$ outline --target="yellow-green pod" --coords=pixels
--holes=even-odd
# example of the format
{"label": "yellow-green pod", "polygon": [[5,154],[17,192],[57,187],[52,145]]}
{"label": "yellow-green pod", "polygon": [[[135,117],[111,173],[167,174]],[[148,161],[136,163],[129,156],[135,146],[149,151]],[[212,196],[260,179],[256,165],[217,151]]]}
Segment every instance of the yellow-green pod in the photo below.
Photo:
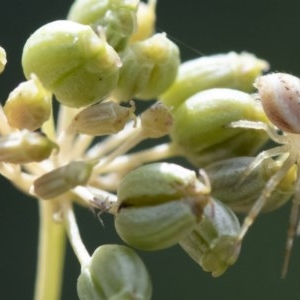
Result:
{"label": "yellow-green pod", "polygon": [[[173,126],[170,135],[173,142],[174,146],[178,148],[184,156],[194,158],[207,150],[220,147],[218,150],[226,154],[226,152],[231,153],[225,148],[231,148],[232,142],[235,148],[235,144],[234,137],[241,138],[240,134],[246,133],[246,129],[233,128],[229,128],[230,123],[236,121],[245,119],[246,120],[258,121],[268,123],[269,122],[261,106],[261,103],[248,94],[237,90],[218,88],[220,89],[211,89],[200,92],[187,99],[173,114]],[[254,139],[254,134],[252,130],[250,135],[247,136],[251,139],[247,142],[260,145],[264,139],[259,136],[258,140]],[[238,141],[237,145],[241,148],[243,152],[247,152],[243,144]],[[267,140],[267,134],[263,132],[262,135],[265,135],[265,140]],[[251,152],[253,147],[248,147]],[[236,148],[234,152],[238,152]]]}
{"label": "yellow-green pod", "polygon": [[32,73],[31,79],[27,81],[22,83],[10,93],[8,98],[5,103],[4,107],[4,111],[6,115],[9,125],[14,128],[21,129],[35,130],[41,127],[44,122],[48,120],[51,114],[52,108],[52,94],[44,88],[37,77]]}
{"label": "yellow-green pod", "polygon": [[17,132],[12,133],[8,135],[0,137],[0,161],[3,162],[17,164],[23,164],[33,162],[38,162],[43,160],[49,157],[51,153],[54,149],[58,149],[57,145],[42,134],[38,132],[31,132],[24,129],[24,130]]}
{"label": "yellow-green pod", "polygon": [[0,45],[0,73],[2,73],[4,69],[7,62],[6,55],[6,51],[5,53],[4,47],[3,49]]}
{"label": "yellow-green pod", "polygon": [[202,57],[187,61],[180,65],[177,77],[171,87],[161,95],[159,100],[165,104],[174,107],[175,109],[189,97],[203,90],[213,88],[229,88],[241,90],[247,92],[253,91],[253,85],[255,78],[263,72],[268,70],[269,66],[267,62],[258,58],[251,54],[243,52],[240,54],[233,52],[225,54],[220,54]]}
{"label": "yellow-green pod", "polygon": [[80,24],[70,21],[54,21],[43,26],[36,31],[30,36],[25,45],[23,50],[22,61],[23,71],[28,80],[32,73],[36,74],[43,86],[53,92],[59,102],[64,105],[72,107],[79,107],[91,105],[101,100],[107,96],[116,85],[119,74],[120,61],[119,57],[113,48],[103,39],[99,38],[90,26]]}
{"label": "yellow-green pod", "polygon": [[178,47],[163,34],[155,34],[155,35],[142,41],[133,43],[127,46],[125,50],[120,54],[123,64],[120,71],[120,75],[116,89],[113,92],[113,96],[120,101],[126,101],[132,99],[133,97],[144,100],[153,99],[165,91],[172,83],[176,76],[180,60]]}
{"label": "yellow-green pod", "polygon": [[108,42],[116,51],[120,51],[124,49],[127,43],[128,39],[134,31],[136,24],[136,16],[139,0],[76,0],[71,7],[68,15],[68,19],[83,24],[92,26],[95,31],[99,30],[103,30]]}

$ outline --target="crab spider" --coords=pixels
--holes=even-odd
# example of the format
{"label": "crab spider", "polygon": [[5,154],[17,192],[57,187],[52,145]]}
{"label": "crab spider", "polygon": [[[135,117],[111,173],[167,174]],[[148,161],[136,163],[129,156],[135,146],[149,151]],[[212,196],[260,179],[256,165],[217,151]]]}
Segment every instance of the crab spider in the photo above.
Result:
{"label": "crab spider", "polygon": [[281,169],[270,178],[260,196],[256,201],[245,218],[238,237],[238,242],[241,242],[249,228],[264,206],[269,196],[273,192],[289,170],[295,165],[297,166],[297,171],[293,201],[290,214],[289,229],[288,229],[286,246],[284,262],[282,270],[282,277],[285,277],[288,269],[288,265],[299,218],[300,196],[300,171],[298,171],[300,166],[300,79],[294,76],[283,73],[274,73],[257,78],[254,85],[258,90],[259,95],[264,111],[269,119],[283,134],[279,134],[275,128],[263,123],[243,120],[231,123],[229,127],[236,128],[244,128],[261,130],[265,130],[273,141],[281,145],[260,153],[247,169],[244,175],[240,180],[241,183],[251,172],[256,167],[265,159],[271,157],[278,156],[282,163]]}

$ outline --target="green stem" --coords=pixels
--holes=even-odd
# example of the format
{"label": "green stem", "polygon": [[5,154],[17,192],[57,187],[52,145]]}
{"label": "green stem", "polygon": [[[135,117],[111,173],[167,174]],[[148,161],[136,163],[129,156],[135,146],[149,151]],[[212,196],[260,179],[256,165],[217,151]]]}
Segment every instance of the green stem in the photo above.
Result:
{"label": "green stem", "polygon": [[52,219],[55,212],[55,204],[54,202],[39,200],[40,218],[40,226],[38,252],[38,261],[35,290],[35,300],[56,300],[60,299],[65,251],[65,239],[64,222],[56,222]]}

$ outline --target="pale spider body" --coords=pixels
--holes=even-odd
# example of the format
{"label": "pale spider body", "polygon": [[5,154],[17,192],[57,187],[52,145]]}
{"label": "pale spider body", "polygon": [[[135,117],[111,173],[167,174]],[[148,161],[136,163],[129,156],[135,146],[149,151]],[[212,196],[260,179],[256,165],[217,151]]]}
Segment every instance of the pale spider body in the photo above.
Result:
{"label": "pale spider body", "polygon": [[263,191],[250,210],[243,223],[241,229],[238,239],[239,243],[241,242],[249,228],[264,206],[270,195],[273,192],[289,170],[295,165],[297,166],[297,171],[294,194],[292,202],[286,248],[286,252],[282,272],[282,277],[286,276],[290,256],[294,238],[299,220],[300,192],[300,173],[299,169],[300,165],[300,79],[294,76],[283,73],[274,73],[257,78],[254,85],[258,89],[259,97],[265,112],[270,120],[282,133],[280,134],[276,128],[263,123],[243,120],[231,123],[230,126],[236,128],[238,127],[264,130],[268,133],[271,139],[280,145],[260,153],[247,169],[241,181],[245,180],[252,170],[260,164],[264,159],[275,156],[283,163],[278,172],[273,175],[267,183]]}

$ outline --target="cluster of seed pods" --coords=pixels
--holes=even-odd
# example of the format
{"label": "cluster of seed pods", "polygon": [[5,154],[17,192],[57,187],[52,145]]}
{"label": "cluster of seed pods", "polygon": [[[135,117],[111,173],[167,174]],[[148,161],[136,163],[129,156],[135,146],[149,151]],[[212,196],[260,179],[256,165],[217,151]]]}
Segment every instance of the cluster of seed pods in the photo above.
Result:
{"label": "cluster of seed pods", "polygon": [[[44,25],[30,36],[24,47],[22,63],[27,81],[19,85],[9,96],[4,107],[0,109],[0,172],[21,190],[37,198],[40,203],[51,203],[55,217],[64,221],[70,241],[82,266],[77,288],[80,299],[106,299],[107,295],[120,299],[130,297],[137,289],[144,299],[151,299],[152,289],[149,274],[135,252],[124,246],[101,246],[90,257],[81,240],[71,203],[75,202],[113,215],[116,230],[120,238],[131,247],[149,251],[161,250],[177,244],[204,270],[216,277],[222,275],[238,258],[245,235],[260,212],[277,209],[293,197],[282,277],[286,275],[294,237],[296,233],[299,219],[300,191],[299,155],[300,141],[300,79],[289,74],[277,73],[262,75],[268,68],[268,63],[248,53],[228,53],[199,58],[180,64],[178,47],[163,34],[153,34],[155,0],[141,6],[139,1],[105,1],[90,15],[90,9],[100,0],[76,0],[66,21],[57,21]],[[140,6],[146,9],[151,25],[141,32],[135,28]],[[133,100],[159,100],[137,117]],[[167,140],[143,150],[136,150],[135,146],[142,141],[166,136]],[[56,97],[60,106],[56,125],[53,118],[52,97]],[[184,157],[192,170],[173,164],[178,156]],[[258,152],[269,138],[280,146]],[[0,73],[4,68],[6,59],[4,50],[0,47]],[[247,214],[241,225],[235,213]],[[165,159],[173,160],[172,163],[160,162]],[[138,272],[141,276],[132,281]],[[109,136],[98,141],[99,136]]]}

